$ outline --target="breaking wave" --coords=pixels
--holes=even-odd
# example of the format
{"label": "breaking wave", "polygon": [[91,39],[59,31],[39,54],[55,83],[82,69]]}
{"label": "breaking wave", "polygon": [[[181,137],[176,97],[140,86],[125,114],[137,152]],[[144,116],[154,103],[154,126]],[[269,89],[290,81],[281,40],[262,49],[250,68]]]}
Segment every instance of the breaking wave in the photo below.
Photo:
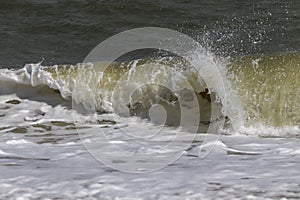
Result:
{"label": "breaking wave", "polygon": [[[224,80],[220,80],[211,72],[207,72],[205,82],[202,76],[203,71],[193,67],[180,57],[171,57],[140,59],[128,62],[116,62],[107,67],[105,63],[90,63],[71,65],[42,66],[41,63],[33,64],[27,64],[24,68],[16,70],[0,69],[0,94],[13,93],[21,88],[24,94],[29,87],[35,87],[46,91],[52,89],[53,95],[59,94],[66,100],[73,101],[73,104],[88,110],[95,110],[98,114],[110,112],[115,112],[121,115],[139,116],[143,118],[149,118],[150,109],[155,105],[163,106],[167,114],[166,125],[177,126],[180,122],[180,111],[181,99],[187,107],[199,106],[200,114],[200,125],[204,127],[213,122],[226,118],[226,126],[247,134],[251,130],[256,128],[256,132],[263,127],[274,130],[291,130],[286,132],[291,132],[299,134],[300,114],[299,100],[300,96],[300,53],[291,53],[257,56],[246,56],[236,59],[218,59],[213,55],[206,52],[192,57],[200,65],[206,65],[205,69],[209,71],[209,65],[216,65]],[[226,98],[219,93],[221,85],[225,89]],[[196,96],[198,105],[190,103]]]}

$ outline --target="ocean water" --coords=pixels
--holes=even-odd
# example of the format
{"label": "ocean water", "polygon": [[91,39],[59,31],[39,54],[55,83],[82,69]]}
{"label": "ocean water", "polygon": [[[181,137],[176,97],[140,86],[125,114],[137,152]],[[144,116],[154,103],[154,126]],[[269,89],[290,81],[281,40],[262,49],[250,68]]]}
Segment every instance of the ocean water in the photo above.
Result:
{"label": "ocean water", "polygon": [[[0,192],[0,199],[300,199],[300,88],[300,58],[299,21],[300,5],[298,1],[185,1],[70,1],[14,0],[0,3],[0,48]],[[133,46],[140,46],[145,41],[158,41],[159,47],[167,46],[171,48],[154,48],[153,42],[148,49],[132,50]],[[115,59],[107,58],[125,50],[129,50]],[[131,44],[132,39],[138,43]],[[113,45],[106,41],[114,41]],[[185,41],[193,41],[192,45]]]}

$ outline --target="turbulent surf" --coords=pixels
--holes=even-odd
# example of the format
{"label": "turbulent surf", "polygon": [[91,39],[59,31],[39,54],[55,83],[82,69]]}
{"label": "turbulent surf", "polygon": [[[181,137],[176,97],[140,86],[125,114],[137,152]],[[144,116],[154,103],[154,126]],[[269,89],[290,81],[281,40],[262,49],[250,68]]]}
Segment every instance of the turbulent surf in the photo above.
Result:
{"label": "turbulent surf", "polygon": [[[199,70],[181,58],[177,57],[169,57],[146,59],[139,59],[128,62],[115,62],[107,67],[105,62],[99,63],[88,63],[73,65],[42,66],[41,63],[35,64],[27,64],[24,68],[17,70],[0,69],[1,94],[12,93],[19,88],[38,87],[48,90],[52,88],[54,96],[58,93],[65,99],[73,102],[73,107],[80,108],[90,111],[95,111],[99,114],[113,112],[128,116],[139,116],[143,118],[150,118],[149,110],[156,105],[161,105],[167,113],[166,125],[176,126],[180,125],[181,106],[198,106],[200,113],[200,125],[204,126],[226,118],[226,127],[238,129],[242,127],[247,128],[261,126],[275,128],[290,128],[294,131],[298,131],[300,122],[300,87],[300,53],[286,53],[279,54],[256,56],[246,56],[235,59],[216,59],[213,55],[206,54],[201,57],[206,56],[207,62],[202,61],[198,64],[216,65],[224,79],[219,81],[212,73],[209,78],[213,83],[206,83],[208,79],[203,79],[202,75]],[[218,93],[220,84],[225,88],[226,98]],[[187,105],[196,97],[198,103]],[[200,128],[200,132],[205,130]],[[206,66],[208,70],[210,66]]]}

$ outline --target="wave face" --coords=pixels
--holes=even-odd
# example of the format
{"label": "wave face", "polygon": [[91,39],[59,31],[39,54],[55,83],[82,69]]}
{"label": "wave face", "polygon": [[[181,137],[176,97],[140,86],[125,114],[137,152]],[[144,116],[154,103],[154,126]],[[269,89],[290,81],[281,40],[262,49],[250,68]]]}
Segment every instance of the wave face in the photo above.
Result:
{"label": "wave face", "polygon": [[[216,78],[214,74],[210,74],[209,79],[212,83],[207,84],[201,76],[200,72],[182,59],[175,57],[168,57],[157,59],[140,59],[129,62],[113,63],[107,68],[105,63],[96,63],[78,64],[73,66],[59,65],[48,67],[37,64],[29,64],[18,70],[8,70],[3,68],[0,72],[1,92],[15,89],[21,85],[40,86],[46,86],[59,92],[64,99],[73,100],[74,105],[79,105],[86,110],[95,110],[99,113],[115,112],[121,115],[131,115],[149,118],[151,114],[149,110],[154,104],[163,106],[167,114],[166,124],[176,126],[180,123],[180,99],[187,103],[196,95],[200,112],[200,122],[203,126],[223,118],[229,118],[228,124],[236,128],[242,127],[265,126],[279,128],[290,127],[299,128],[300,118],[300,108],[299,104],[300,94],[300,70],[300,53],[294,53],[284,54],[261,56],[247,56],[230,61],[218,61],[211,55],[206,54],[195,57],[199,59],[199,65],[216,65],[224,77],[223,81]],[[225,98],[218,94],[220,83],[224,86],[227,93]],[[193,91],[187,86],[192,86]],[[237,112],[243,115],[237,116]],[[190,107],[195,105],[190,103]]]}
{"label": "wave face", "polygon": [[231,63],[227,69],[227,76],[231,83],[233,89],[237,91],[242,102],[245,115],[244,121],[249,125],[253,125],[259,123],[263,125],[278,127],[287,126],[300,126],[300,69],[300,53],[291,53],[289,54],[283,54],[263,56],[246,56]]}

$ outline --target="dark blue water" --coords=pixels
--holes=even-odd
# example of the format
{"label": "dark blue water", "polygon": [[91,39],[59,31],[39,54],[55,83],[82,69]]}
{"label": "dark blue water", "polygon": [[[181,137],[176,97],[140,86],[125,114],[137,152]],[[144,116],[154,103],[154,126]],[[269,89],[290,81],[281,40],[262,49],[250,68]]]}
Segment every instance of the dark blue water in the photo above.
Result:
{"label": "dark blue water", "polygon": [[133,0],[126,1],[66,0],[0,0],[0,67],[18,67],[30,62],[38,62],[45,58],[44,65],[75,63],[82,61],[90,50],[106,38],[122,31],[138,27],[155,26],[169,28],[185,33],[196,39],[203,45],[219,55],[224,56],[239,56],[247,54],[265,54],[273,52],[299,51],[300,45],[300,4],[298,0],[281,1],[277,0],[252,1],[224,0],[220,1],[204,0],[200,1],[194,0],[179,0],[173,1],[169,0],[159,1]]}

